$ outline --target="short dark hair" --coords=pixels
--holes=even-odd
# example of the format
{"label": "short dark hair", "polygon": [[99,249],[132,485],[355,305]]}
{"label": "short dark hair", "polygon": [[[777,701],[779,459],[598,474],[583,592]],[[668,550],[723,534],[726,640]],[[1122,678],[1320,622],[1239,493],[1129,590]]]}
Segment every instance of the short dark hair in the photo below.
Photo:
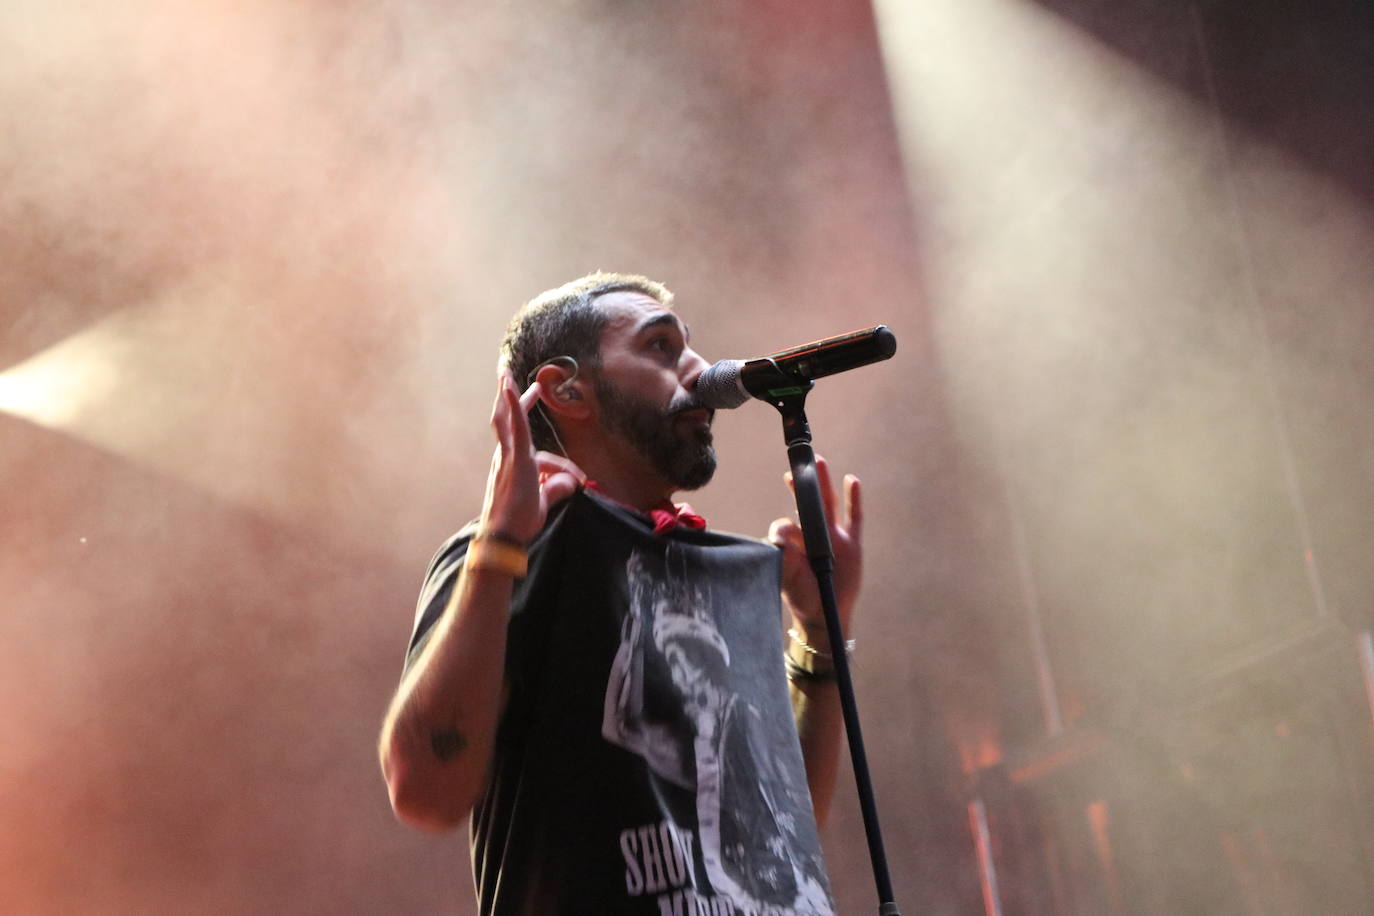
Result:
{"label": "short dark hair", "polygon": [[[599,342],[608,315],[595,304],[598,297],[613,292],[638,292],[649,296],[666,306],[671,304],[672,294],[665,286],[644,276],[598,271],[542,293],[525,304],[510,322],[501,346],[502,356],[522,391],[532,381],[530,377],[541,364],[558,356],[572,356],[583,370],[596,369],[600,365]],[[530,415],[532,439],[536,449],[553,450],[557,443],[550,418],[545,410],[535,410]]]}

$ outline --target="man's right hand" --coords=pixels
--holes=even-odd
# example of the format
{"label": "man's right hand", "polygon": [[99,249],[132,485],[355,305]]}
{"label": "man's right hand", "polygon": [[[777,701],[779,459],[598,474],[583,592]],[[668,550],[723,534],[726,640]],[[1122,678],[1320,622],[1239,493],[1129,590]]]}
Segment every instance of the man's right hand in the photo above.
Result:
{"label": "man's right hand", "polygon": [[492,460],[481,517],[481,529],[498,531],[527,544],[541,529],[551,508],[574,493],[586,480],[586,474],[569,458],[534,449],[527,413],[539,398],[539,383],[535,382],[521,395],[511,371],[503,364],[498,371],[498,390],[491,414],[491,423],[498,443]]}
{"label": "man's right hand", "polygon": [[[505,701],[504,662],[513,577],[488,568],[482,576],[465,569],[458,577],[444,611],[421,654],[407,670],[384,722],[379,751],[394,810],[401,819],[424,829],[445,830],[457,826],[466,817],[483,789],[491,764],[496,728]],[[519,396],[512,376],[503,368],[491,420],[499,443],[491,467],[481,520],[482,526],[528,543],[541,529],[551,506],[571,495],[585,480],[585,474],[569,459],[534,450],[527,413],[538,395],[536,386]]]}

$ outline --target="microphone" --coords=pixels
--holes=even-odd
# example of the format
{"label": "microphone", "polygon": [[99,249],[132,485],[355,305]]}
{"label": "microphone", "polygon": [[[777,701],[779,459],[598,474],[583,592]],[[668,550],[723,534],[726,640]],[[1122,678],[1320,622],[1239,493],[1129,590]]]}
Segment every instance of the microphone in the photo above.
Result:
{"label": "microphone", "polygon": [[889,358],[896,352],[896,338],[886,325],[878,326],[816,341],[750,360],[722,360],[704,370],[695,384],[695,401],[699,406],[724,409],[738,408],[751,397],[770,401],[796,387],[808,388],[811,380],[856,368]]}

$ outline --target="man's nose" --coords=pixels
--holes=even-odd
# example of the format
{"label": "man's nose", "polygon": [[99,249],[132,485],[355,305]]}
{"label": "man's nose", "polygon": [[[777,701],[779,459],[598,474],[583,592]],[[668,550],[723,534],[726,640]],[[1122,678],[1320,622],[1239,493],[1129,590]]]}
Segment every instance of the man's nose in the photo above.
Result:
{"label": "man's nose", "polygon": [[702,356],[689,348],[684,350],[681,362],[681,377],[683,387],[688,390],[694,389],[700,376],[710,365]]}

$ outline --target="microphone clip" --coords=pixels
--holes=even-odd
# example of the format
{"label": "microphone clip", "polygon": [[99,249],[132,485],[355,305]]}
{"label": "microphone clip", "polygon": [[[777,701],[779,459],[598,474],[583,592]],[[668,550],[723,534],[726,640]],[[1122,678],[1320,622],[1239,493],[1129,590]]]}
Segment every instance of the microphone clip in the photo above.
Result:
{"label": "microphone clip", "polygon": [[783,409],[785,400],[794,398],[799,399],[796,406],[799,411],[804,403],[805,397],[814,387],[814,381],[809,378],[796,376],[787,372],[771,357],[762,357],[745,362],[746,372],[741,372],[741,382],[752,396],[774,404],[779,410]]}

